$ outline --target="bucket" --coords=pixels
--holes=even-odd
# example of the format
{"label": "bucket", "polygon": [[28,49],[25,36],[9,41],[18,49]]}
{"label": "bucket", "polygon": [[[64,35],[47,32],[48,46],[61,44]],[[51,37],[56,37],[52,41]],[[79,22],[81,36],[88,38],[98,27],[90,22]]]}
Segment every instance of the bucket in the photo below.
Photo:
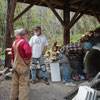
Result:
{"label": "bucket", "polygon": [[51,81],[54,82],[60,82],[61,80],[60,72],[60,68],[59,63],[52,63],[50,64],[51,76]]}

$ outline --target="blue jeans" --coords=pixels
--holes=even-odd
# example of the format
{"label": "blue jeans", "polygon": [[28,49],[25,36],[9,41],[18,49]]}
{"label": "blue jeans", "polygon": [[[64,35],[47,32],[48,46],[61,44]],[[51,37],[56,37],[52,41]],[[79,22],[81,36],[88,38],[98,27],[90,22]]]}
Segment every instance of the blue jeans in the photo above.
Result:
{"label": "blue jeans", "polygon": [[63,79],[67,82],[71,82],[71,76],[69,71],[69,67],[70,67],[69,61],[67,57],[64,57],[65,55],[61,53],[60,53],[58,57],[59,60],[60,58],[63,70]]}
{"label": "blue jeans", "polygon": [[41,58],[32,58],[32,65],[31,70],[32,80],[36,80],[36,68],[38,63],[37,63],[38,61],[41,68],[43,76],[45,79],[48,79],[48,75],[45,64],[44,63],[44,56],[39,57]]}
{"label": "blue jeans", "polygon": [[62,63],[63,71],[63,79],[67,82],[71,82],[71,78],[70,74],[67,63]]}

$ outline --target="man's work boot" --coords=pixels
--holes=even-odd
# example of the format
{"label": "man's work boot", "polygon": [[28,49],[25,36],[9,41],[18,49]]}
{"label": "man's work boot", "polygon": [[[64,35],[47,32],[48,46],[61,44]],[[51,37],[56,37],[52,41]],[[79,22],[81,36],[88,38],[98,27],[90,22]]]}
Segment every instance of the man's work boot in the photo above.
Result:
{"label": "man's work boot", "polygon": [[48,79],[46,78],[45,77],[44,82],[46,85],[49,85]]}
{"label": "man's work boot", "polygon": [[36,84],[36,80],[32,80],[32,84]]}
{"label": "man's work boot", "polygon": [[15,100],[20,100],[18,98]]}

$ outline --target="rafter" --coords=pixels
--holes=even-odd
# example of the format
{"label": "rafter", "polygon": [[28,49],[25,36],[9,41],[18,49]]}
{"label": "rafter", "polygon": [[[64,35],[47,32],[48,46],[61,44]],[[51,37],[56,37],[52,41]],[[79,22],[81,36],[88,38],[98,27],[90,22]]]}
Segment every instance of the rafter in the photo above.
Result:
{"label": "rafter", "polygon": [[34,2],[31,4],[26,8],[15,18],[14,19],[13,21],[15,22],[17,20],[21,17],[30,9],[37,3],[39,2],[37,1],[38,2]]}
{"label": "rafter", "polygon": [[74,4],[81,1],[82,0],[71,0],[70,3],[70,4]]}
{"label": "rafter", "polygon": [[50,2],[56,4],[60,5],[64,5],[66,3],[64,1],[60,1],[54,0],[50,0]]}
{"label": "rafter", "polygon": [[71,27],[82,17],[84,13],[83,13],[79,14],[79,15],[69,27],[69,28],[73,28]]}
{"label": "rafter", "polygon": [[[72,24],[76,21],[77,23],[76,19],[77,21],[81,16],[80,17],[80,12],[82,12],[88,9],[86,8],[85,7],[83,11],[83,7],[91,0],[84,0],[86,1],[82,2],[80,6],[72,18],[70,22],[66,27],[66,28],[70,28],[75,24]],[[78,15],[79,17],[77,20]]]}
{"label": "rafter", "polygon": [[63,26],[65,26],[65,23],[64,22],[55,9],[47,0],[44,1],[47,5],[52,11],[57,18],[60,22],[62,25]]}

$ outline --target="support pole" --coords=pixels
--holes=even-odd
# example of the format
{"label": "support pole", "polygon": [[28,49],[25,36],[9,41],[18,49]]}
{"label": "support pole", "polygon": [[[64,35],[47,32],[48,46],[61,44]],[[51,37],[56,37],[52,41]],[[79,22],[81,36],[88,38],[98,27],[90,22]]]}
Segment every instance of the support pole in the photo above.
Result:
{"label": "support pole", "polygon": [[[6,48],[11,48],[12,40],[11,35],[12,37],[13,31],[13,20],[16,3],[16,0],[8,0],[8,7],[7,12],[6,25]],[[8,67],[8,69],[11,65],[11,56],[7,54],[7,50],[5,53],[5,67]]]}
{"label": "support pole", "polygon": [[[65,6],[64,9],[64,22],[67,26],[70,22],[70,9],[69,0],[67,0],[66,4],[63,6]],[[65,45],[69,43],[70,43],[70,28],[68,28],[64,27],[64,32],[63,37],[64,41],[63,39],[63,44]]]}

